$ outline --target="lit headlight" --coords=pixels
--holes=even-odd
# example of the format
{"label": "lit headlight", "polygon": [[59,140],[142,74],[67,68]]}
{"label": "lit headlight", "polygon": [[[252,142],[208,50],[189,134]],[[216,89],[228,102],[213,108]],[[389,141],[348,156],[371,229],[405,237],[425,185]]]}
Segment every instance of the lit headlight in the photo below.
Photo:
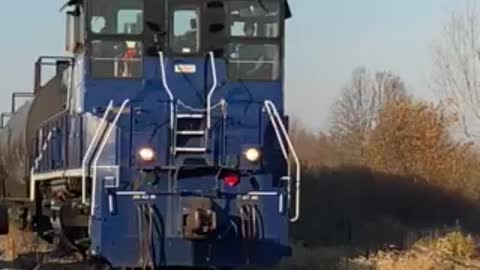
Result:
{"label": "lit headlight", "polygon": [[244,153],[246,159],[251,162],[256,162],[260,159],[261,155],[260,151],[258,149],[254,148],[248,148]]}
{"label": "lit headlight", "polygon": [[138,153],[140,157],[143,161],[145,161],[149,162],[154,160],[155,158],[155,151],[151,148],[141,148]]}

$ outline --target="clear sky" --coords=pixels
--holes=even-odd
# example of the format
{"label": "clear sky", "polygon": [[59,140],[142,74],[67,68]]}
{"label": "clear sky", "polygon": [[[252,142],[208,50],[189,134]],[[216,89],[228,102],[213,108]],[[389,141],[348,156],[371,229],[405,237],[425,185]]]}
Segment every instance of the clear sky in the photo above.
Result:
{"label": "clear sky", "polygon": [[[328,113],[333,102],[355,67],[362,65],[373,71],[380,70],[390,70],[401,76],[407,83],[414,94],[427,99],[434,98],[428,87],[431,59],[431,45],[438,35],[448,13],[462,3],[458,0],[290,0],[295,17],[288,22],[287,51],[287,102],[289,112],[302,120],[312,128],[319,129],[327,127],[329,118]],[[38,55],[62,55],[64,46],[64,16],[58,9],[67,0],[15,0],[4,4],[0,12],[0,58],[3,62],[0,66],[1,91],[0,96],[0,108],[8,111],[11,91],[30,91],[33,84],[33,64]]]}

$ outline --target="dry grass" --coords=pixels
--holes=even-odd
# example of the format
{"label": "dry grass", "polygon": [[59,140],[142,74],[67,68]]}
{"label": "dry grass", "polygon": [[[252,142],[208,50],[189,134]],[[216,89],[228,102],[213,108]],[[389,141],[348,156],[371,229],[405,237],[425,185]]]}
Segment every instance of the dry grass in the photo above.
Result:
{"label": "dry grass", "polygon": [[293,257],[275,269],[280,270],[351,270],[368,270],[373,269],[371,266],[346,259],[349,252],[350,248],[344,246],[332,247],[312,248],[304,247],[301,245],[295,245]]}
{"label": "dry grass", "polygon": [[436,240],[431,238],[420,240],[410,249],[402,252],[396,251],[382,251],[368,257],[360,257],[353,259],[348,259],[351,248],[347,247],[315,248],[306,248],[299,245],[295,246],[294,257],[289,261],[278,267],[278,269],[294,269],[303,270],[307,269],[316,270],[457,270],[480,269],[480,263],[476,259],[475,244],[472,237],[458,232],[453,232]]}
{"label": "dry grass", "polygon": [[440,270],[445,268],[437,268],[439,267],[444,267],[439,265],[434,261],[434,259],[428,256],[413,253],[411,254],[404,255],[401,257],[397,257],[396,255],[388,254],[379,254],[377,258],[373,259],[374,263],[366,259],[358,259],[354,261],[361,265],[365,265],[365,267],[370,267],[371,269],[382,270],[432,270],[436,269]]}
{"label": "dry grass", "polygon": [[20,231],[11,226],[10,233],[6,236],[0,236],[0,256],[3,260],[10,261],[15,259],[18,255],[31,253],[44,252],[49,251],[49,245],[37,237],[34,233],[30,232]]}
{"label": "dry grass", "polygon": [[370,258],[360,258],[354,261],[364,265],[367,265],[379,270],[409,270],[413,269],[424,270],[447,270],[480,269],[480,263],[475,260],[475,243],[472,237],[458,232],[453,232],[439,239],[428,239],[419,241],[412,249],[404,252],[380,252],[376,255]]}

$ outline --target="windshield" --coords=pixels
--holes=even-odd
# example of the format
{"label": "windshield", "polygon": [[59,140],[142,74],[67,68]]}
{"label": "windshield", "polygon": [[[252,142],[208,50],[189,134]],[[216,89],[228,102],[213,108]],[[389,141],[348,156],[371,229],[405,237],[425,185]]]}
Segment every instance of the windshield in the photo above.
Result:
{"label": "windshield", "polygon": [[179,6],[174,9],[173,13],[173,17],[171,43],[170,45],[173,51],[177,53],[194,53],[198,52],[199,48],[199,43],[200,35],[199,31],[197,31],[200,18],[200,9],[194,6],[192,7],[185,7]]}
{"label": "windshield", "polygon": [[230,35],[234,37],[263,38],[275,38],[279,36],[280,22],[280,5],[278,2],[258,1],[231,1],[229,10],[230,24]]}
{"label": "windshield", "polygon": [[251,80],[270,81],[278,79],[280,70],[279,49],[276,44],[259,44],[237,43],[230,43],[227,49],[229,70],[228,74],[230,79],[237,80]]}
{"label": "windshield", "polygon": [[96,34],[119,34],[117,35],[126,34],[141,34],[143,31],[143,19],[144,9],[143,0],[96,0],[90,2],[90,31]]}
{"label": "windshield", "polygon": [[92,69],[91,71],[94,77],[107,78],[117,77],[126,78],[138,78],[142,76],[143,72],[142,59],[143,45],[141,42],[133,40],[121,41],[99,40],[92,40]]}

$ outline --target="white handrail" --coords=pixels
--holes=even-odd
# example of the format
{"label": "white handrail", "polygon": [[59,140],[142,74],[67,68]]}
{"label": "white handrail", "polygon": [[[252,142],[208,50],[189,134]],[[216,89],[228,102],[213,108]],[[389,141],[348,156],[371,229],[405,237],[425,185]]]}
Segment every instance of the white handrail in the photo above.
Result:
{"label": "white handrail", "polygon": [[[193,111],[206,111],[207,115],[207,129],[211,128],[211,113],[212,107],[211,100],[214,93],[218,85],[218,79],[216,66],[215,61],[215,56],[213,52],[209,52],[210,63],[212,70],[212,75],[213,83],[211,87],[207,96],[207,107],[205,110],[192,108],[182,103],[184,102],[179,101],[180,104],[188,108]],[[162,51],[159,51],[159,62],[160,66],[162,83],[167,93],[171,103],[170,106],[170,127],[173,128],[174,126],[174,96],[168,84],[166,73],[164,54]]]}
{"label": "white handrail", "polygon": [[167,81],[165,66],[164,53],[161,51],[158,52],[159,56],[160,66],[162,81],[162,83],[169,97],[170,101],[170,128],[173,129],[174,125],[174,97],[170,88]]}
{"label": "white handrail", "polygon": [[[277,121],[275,119],[275,115],[269,105],[268,106],[266,101],[265,103],[265,108],[268,113],[271,122],[273,127],[283,155],[284,159],[289,160],[289,155],[283,142],[282,136],[278,127]],[[287,175],[291,176],[291,167],[289,162],[287,162]]]}
{"label": "white handrail", "polygon": [[[287,153],[286,156],[286,149],[284,144],[284,140],[288,143],[287,144],[296,164],[296,179],[295,186],[296,190],[295,207],[295,214],[290,220],[291,222],[295,222],[299,220],[300,216],[300,206],[301,202],[300,198],[301,194],[300,187],[301,189],[301,170],[300,161],[297,154],[295,149],[281,118],[275,105],[272,101],[266,99],[265,103],[265,107],[269,115],[271,121],[276,133],[278,140],[287,163],[291,162],[290,161]],[[280,130],[284,138],[283,140],[280,135]],[[291,179],[289,179],[289,187],[291,183]],[[274,124],[276,120],[279,123]],[[280,129],[277,128],[280,127]]]}
{"label": "white handrail", "polygon": [[100,136],[101,132],[104,128],[106,124],[107,120],[106,120],[110,112],[112,111],[113,107],[113,101],[112,99],[109,103],[107,108],[104,114],[98,127],[97,128],[93,138],[89,145],[82,161],[82,203],[85,204],[87,203],[87,185],[86,180],[87,170],[87,166],[90,159],[90,155],[91,155],[95,147]]}
{"label": "white handrail", "polygon": [[291,197],[291,165],[289,161],[289,155],[285,145],[276,120],[275,115],[270,106],[265,103],[265,108],[268,113],[271,122],[274,130],[281,149],[283,156],[286,161],[287,168],[288,184],[287,188],[288,200],[288,205],[290,205]]}
{"label": "white handrail", "polygon": [[94,216],[95,210],[95,201],[96,189],[97,171],[97,167],[98,161],[104,149],[108,139],[110,136],[113,130],[116,126],[123,112],[130,101],[129,99],[126,99],[122,104],[113,121],[110,125],[106,132],[105,136],[103,137],[97,152],[96,153],[93,160],[92,165],[93,169],[92,178],[92,185],[91,212],[91,216]]}
{"label": "white handrail", "polygon": [[212,71],[212,75],[213,83],[207,97],[207,129],[211,129],[211,100],[214,93],[218,85],[217,71],[216,68],[215,60],[215,56],[213,51],[210,51],[209,54],[210,62]]}
{"label": "white handrail", "polygon": [[48,146],[48,144],[53,136],[54,131],[55,133],[55,128],[53,128],[48,134],[39,154],[35,160],[34,162],[34,166],[31,168],[30,173],[30,199],[32,202],[35,201],[36,194],[35,191],[35,186],[36,182],[33,178],[33,175],[38,168],[40,162],[43,158],[43,155],[46,150]]}

